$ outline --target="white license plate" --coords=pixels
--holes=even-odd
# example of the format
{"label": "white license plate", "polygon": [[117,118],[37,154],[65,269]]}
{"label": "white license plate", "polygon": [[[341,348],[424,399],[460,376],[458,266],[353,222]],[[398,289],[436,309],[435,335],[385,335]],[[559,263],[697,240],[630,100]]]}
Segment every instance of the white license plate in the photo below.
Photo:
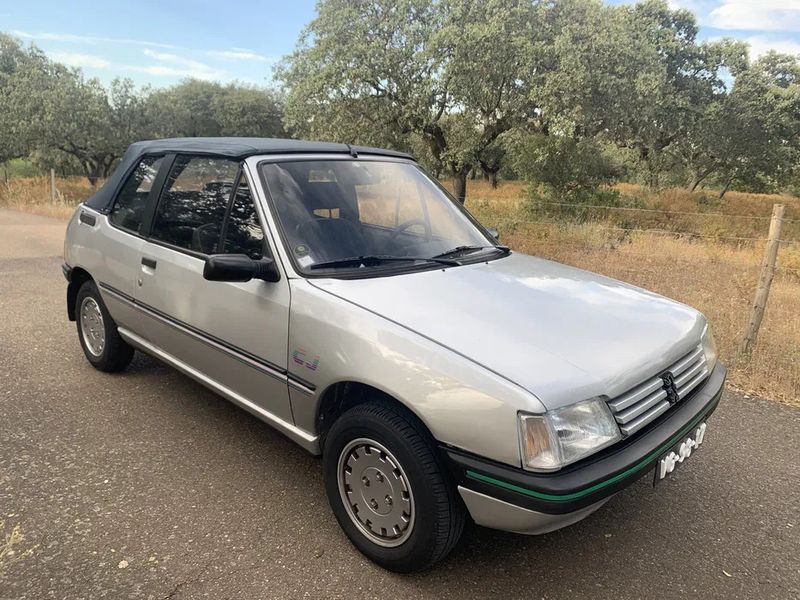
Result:
{"label": "white license plate", "polygon": [[683,438],[658,460],[656,467],[653,485],[668,477],[676,468],[684,462],[702,445],[707,427],[705,421],[694,428],[688,435]]}

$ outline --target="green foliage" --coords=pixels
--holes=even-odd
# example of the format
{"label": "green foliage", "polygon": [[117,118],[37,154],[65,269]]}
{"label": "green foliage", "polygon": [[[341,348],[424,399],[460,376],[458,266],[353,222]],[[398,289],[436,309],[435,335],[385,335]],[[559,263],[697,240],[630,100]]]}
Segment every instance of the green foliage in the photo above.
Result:
{"label": "green foliage", "polygon": [[526,198],[523,206],[526,212],[536,220],[544,217],[552,219],[582,222],[596,220],[598,215],[603,215],[602,211],[598,212],[594,207],[612,207],[629,206],[636,203],[629,198],[626,203],[619,191],[612,188],[604,187],[577,189],[565,194],[557,194],[554,189],[547,186],[538,187],[531,185],[528,189]]}
{"label": "green foliage", "polygon": [[619,192],[607,186],[618,179],[622,170],[615,153],[608,150],[609,146],[601,144],[594,138],[575,139],[562,136],[546,136],[539,134],[526,137],[515,144],[515,168],[529,182],[526,209],[536,218],[543,216],[552,218],[584,220],[592,215],[586,206],[619,206],[623,204]]}
{"label": "green foliage", "polygon": [[0,162],[25,156],[32,148],[32,142],[21,106],[23,100],[28,101],[15,83],[32,71],[46,64],[46,59],[41,51],[33,47],[25,48],[13,37],[0,33]]}
{"label": "green foliage", "polygon": [[561,201],[577,200],[591,195],[600,185],[612,183],[620,176],[620,167],[595,138],[576,139],[562,136],[534,134],[526,137],[516,144],[516,170],[527,180],[533,184],[540,183],[545,189],[548,196]]}
{"label": "green foliage", "polygon": [[0,174],[3,178],[28,177],[34,177],[46,174],[32,159],[12,159],[3,163],[0,167]]}
{"label": "green foliage", "polygon": [[175,86],[153,92],[146,99],[147,124],[155,137],[236,136],[267,137],[277,137],[285,135],[282,123],[282,100],[279,94],[271,90],[234,84],[223,85],[219,83],[188,79]]}
{"label": "green foliage", "polygon": [[34,46],[26,48],[10,36],[0,33],[0,162],[16,157],[29,157],[41,169],[55,168],[63,175],[83,173],[93,186],[100,179],[108,176],[119,158],[132,142],[143,139],[172,136],[279,136],[285,134],[282,124],[282,97],[270,90],[234,84],[226,85],[190,80],[164,90],[137,89],[130,80],[116,79],[106,88],[95,79],[86,79],[79,70],[69,69],[50,60]]}
{"label": "green foliage", "polygon": [[303,135],[346,142],[387,145],[402,149],[424,142],[433,170],[447,169],[455,178],[458,196],[463,200],[467,175],[478,157],[504,132],[523,123],[535,107],[531,102],[525,63],[534,34],[532,14],[536,5],[512,0],[354,0],[322,0],[318,5],[318,16],[305,28],[296,51],[284,61],[276,73],[287,89],[286,124]]}
{"label": "green foliage", "polygon": [[800,64],[796,58],[772,52],[739,70],[731,91],[720,95],[705,105],[703,113],[695,125],[674,147],[674,153],[684,164],[689,174],[689,188],[693,189],[704,180],[713,179],[726,186],[762,192],[779,190],[788,184],[800,159],[800,143],[797,138],[800,131]]}

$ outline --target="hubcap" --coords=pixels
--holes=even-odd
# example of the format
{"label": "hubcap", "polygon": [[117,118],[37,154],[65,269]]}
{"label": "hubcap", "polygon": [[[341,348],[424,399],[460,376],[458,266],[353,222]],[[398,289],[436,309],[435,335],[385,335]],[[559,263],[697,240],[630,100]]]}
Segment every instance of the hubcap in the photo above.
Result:
{"label": "hubcap", "polygon": [[394,547],[403,543],[412,532],[415,516],[413,496],[410,484],[397,459],[383,445],[363,437],[349,442],[341,452],[338,463],[338,486],[341,498],[353,523],[373,542],[385,547]]}
{"label": "hubcap", "polygon": [[85,297],[81,303],[80,312],[81,331],[84,343],[92,355],[98,357],[102,354],[105,344],[105,331],[102,313],[96,300],[91,297]]}

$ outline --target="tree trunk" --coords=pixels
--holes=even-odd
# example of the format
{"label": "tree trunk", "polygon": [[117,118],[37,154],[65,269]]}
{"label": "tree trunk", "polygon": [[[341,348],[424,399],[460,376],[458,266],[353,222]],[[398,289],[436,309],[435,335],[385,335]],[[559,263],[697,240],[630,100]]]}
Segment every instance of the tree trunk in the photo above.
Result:
{"label": "tree trunk", "polygon": [[659,186],[659,173],[650,165],[648,165],[648,182],[647,184],[649,189],[653,190],[657,190]]}
{"label": "tree trunk", "polygon": [[453,169],[454,195],[461,204],[464,204],[466,196],[467,182],[469,170],[469,167],[462,167],[459,169]]}
{"label": "tree trunk", "polygon": [[92,189],[96,189],[99,178],[100,179],[102,172],[102,165],[98,162],[94,162],[89,164],[85,168],[86,173]]}
{"label": "tree trunk", "polygon": [[732,177],[728,177],[723,188],[722,189],[719,194],[718,199],[722,199],[728,190],[732,182]]}
{"label": "tree trunk", "polygon": [[499,163],[493,163],[491,164],[485,161],[479,160],[479,163],[484,176],[485,180],[489,181],[492,189],[497,189],[497,175],[500,169]]}
{"label": "tree trunk", "polygon": [[114,162],[117,159],[114,157],[107,157],[103,164],[102,169],[101,175],[104,180],[109,177],[113,170]]}
{"label": "tree trunk", "polygon": [[694,172],[691,180],[688,186],[688,190],[693,193],[699,185],[706,180],[707,177],[713,172],[714,168],[707,168],[707,169]]}
{"label": "tree trunk", "polygon": [[91,166],[88,162],[84,160],[80,160],[80,163],[85,176],[94,189],[94,185],[92,182],[92,176],[91,174],[92,170]]}

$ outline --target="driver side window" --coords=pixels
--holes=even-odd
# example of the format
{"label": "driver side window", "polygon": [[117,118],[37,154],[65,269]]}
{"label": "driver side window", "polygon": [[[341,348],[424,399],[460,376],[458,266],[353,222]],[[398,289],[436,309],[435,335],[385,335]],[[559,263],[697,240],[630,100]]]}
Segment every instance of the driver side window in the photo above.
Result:
{"label": "driver side window", "polygon": [[236,161],[210,157],[178,156],[173,165],[158,204],[151,234],[151,238],[185,249],[204,254],[211,254],[218,251],[223,221],[239,165]]}

